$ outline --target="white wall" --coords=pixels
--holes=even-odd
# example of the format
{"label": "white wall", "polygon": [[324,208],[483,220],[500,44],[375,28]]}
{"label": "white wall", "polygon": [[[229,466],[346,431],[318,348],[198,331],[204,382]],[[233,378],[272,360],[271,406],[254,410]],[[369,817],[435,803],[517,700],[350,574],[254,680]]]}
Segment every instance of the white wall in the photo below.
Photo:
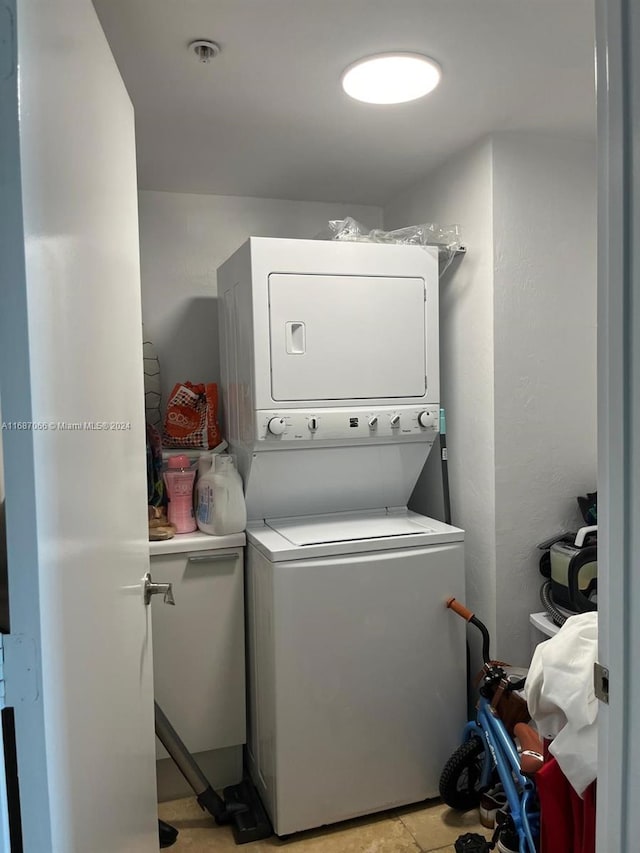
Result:
{"label": "white wall", "polygon": [[[428,220],[459,223],[469,252],[441,282],[441,343],[442,399],[447,408],[453,521],[466,529],[467,599],[493,633],[495,654],[514,663],[527,663],[529,651],[528,613],[540,608],[537,543],[564,528],[579,524],[575,496],[596,487],[596,260],[595,255],[596,213],[595,145],[586,141],[536,134],[502,133],[457,156],[430,177],[384,207],[385,227],[392,228]],[[433,453],[414,493],[413,506],[426,512],[439,510],[439,461]]]}
{"label": "white wall", "polygon": [[[447,415],[452,521],[466,530],[467,602],[494,632],[496,599],[494,563],[495,550],[493,347],[493,256],[492,203],[492,150],[490,141],[485,140],[452,160],[434,175],[389,203],[384,210],[385,227],[391,229],[427,221],[461,224],[464,242],[469,246],[466,256],[454,262],[441,281],[440,299],[441,396]],[[439,454],[434,450],[416,487],[411,504],[415,510],[442,517]]]}
{"label": "white wall", "polygon": [[325,228],[328,220],[351,215],[373,228],[382,224],[382,210],[375,207],[223,196],[141,191],[139,195],[140,238],[143,318],[146,336],[153,341],[160,359],[162,375],[163,404],[174,383],[186,380],[197,382],[219,381],[216,268],[250,236],[312,238]]}
{"label": "white wall", "polygon": [[502,617],[497,640],[501,655],[525,655],[528,641],[527,618],[532,609],[540,609],[537,543],[563,529],[577,529],[580,517],[574,496],[596,489],[597,456],[596,441],[596,148],[592,142],[539,134],[505,133],[494,136],[494,317],[496,437],[496,570],[498,610]]}

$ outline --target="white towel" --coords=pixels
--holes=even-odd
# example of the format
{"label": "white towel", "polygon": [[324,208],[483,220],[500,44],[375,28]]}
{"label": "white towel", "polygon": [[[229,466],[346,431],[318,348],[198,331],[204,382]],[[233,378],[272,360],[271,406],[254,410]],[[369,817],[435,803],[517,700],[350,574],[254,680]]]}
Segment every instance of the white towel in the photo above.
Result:
{"label": "white towel", "polygon": [[597,613],[591,612],[570,617],[556,635],[536,648],[526,681],[525,694],[530,712],[542,737],[553,740],[550,749],[567,779],[580,796],[597,775],[597,723],[598,703],[594,691],[593,674],[597,653]]}

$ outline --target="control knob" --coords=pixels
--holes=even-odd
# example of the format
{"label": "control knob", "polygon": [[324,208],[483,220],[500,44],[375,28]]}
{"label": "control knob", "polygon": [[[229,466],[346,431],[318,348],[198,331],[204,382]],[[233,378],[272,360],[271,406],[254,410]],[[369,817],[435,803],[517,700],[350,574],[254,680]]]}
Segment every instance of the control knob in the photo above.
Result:
{"label": "control knob", "polygon": [[308,423],[308,427],[311,432],[316,432],[318,428],[318,419],[315,417],[310,417]]}
{"label": "control knob", "polygon": [[374,415],[374,416],[370,417],[368,421],[368,425],[370,429],[375,429],[377,426],[378,421],[378,417]]}
{"label": "control knob", "polygon": [[400,423],[400,415],[396,414],[391,417],[390,422],[392,427],[394,428],[399,427]]}
{"label": "control knob", "polygon": [[422,411],[418,416],[418,421],[420,426],[424,428],[429,428],[427,427],[433,426],[433,422],[431,412],[427,411]]}
{"label": "control knob", "polygon": [[270,434],[277,435],[281,435],[285,432],[286,426],[286,422],[284,418],[273,417],[269,420],[267,427]]}

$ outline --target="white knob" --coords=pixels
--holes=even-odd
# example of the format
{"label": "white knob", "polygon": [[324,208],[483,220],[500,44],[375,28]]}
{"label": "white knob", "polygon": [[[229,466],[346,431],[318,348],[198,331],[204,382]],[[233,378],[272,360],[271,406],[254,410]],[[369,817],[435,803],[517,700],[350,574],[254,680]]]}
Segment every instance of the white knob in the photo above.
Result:
{"label": "white knob", "polygon": [[313,432],[317,431],[318,425],[318,419],[315,417],[311,417],[308,422],[308,427],[311,432]]}
{"label": "white knob", "polygon": [[378,417],[376,416],[372,416],[368,421],[368,425],[370,429],[372,429],[376,428],[378,421]]}
{"label": "white knob", "polygon": [[427,411],[422,411],[418,416],[418,421],[420,426],[425,428],[433,425],[433,421],[432,418],[431,413]]}
{"label": "white knob", "polygon": [[286,422],[284,418],[280,418],[274,417],[269,420],[267,427],[269,432],[274,435],[282,435],[286,428]]}
{"label": "white knob", "polygon": [[400,416],[401,415],[397,414],[393,416],[392,416],[390,420],[391,426],[395,427],[399,426],[400,422]]}

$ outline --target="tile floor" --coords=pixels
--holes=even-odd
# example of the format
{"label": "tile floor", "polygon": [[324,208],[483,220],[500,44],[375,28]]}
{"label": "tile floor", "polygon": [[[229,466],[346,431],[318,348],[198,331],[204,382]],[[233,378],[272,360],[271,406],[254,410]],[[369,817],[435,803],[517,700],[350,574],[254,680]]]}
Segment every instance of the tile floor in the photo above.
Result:
{"label": "tile floor", "polygon": [[477,810],[462,814],[451,810],[438,801],[433,801],[347,822],[330,827],[298,834],[283,842],[274,836],[268,840],[236,847],[230,828],[216,826],[212,818],[203,813],[194,799],[181,799],[159,805],[159,816],[180,830],[177,843],[169,849],[178,853],[189,851],[193,853],[229,853],[242,850],[248,853],[268,853],[275,848],[284,848],[282,853],[427,853],[454,853],[454,841],[464,832],[478,832],[490,838],[490,832],[479,824]]}

